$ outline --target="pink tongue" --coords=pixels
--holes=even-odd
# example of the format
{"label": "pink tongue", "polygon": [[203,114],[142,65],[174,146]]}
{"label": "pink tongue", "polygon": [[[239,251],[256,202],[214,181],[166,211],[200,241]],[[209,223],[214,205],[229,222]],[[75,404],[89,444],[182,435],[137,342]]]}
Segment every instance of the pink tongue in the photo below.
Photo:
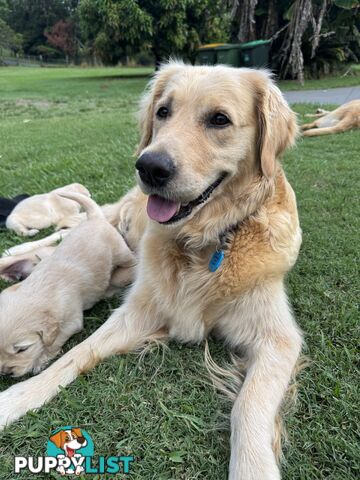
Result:
{"label": "pink tongue", "polygon": [[178,207],[178,203],[162,198],[156,195],[150,195],[148,199],[147,208],[147,213],[150,218],[159,222],[165,222],[169,220],[176,214]]}

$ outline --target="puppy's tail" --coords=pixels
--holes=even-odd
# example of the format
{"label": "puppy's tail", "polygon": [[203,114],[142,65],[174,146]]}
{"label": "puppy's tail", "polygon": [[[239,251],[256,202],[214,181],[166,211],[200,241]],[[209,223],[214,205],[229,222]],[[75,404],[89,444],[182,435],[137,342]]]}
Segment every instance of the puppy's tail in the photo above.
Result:
{"label": "puppy's tail", "polygon": [[75,201],[81,205],[85,211],[87,215],[88,219],[105,219],[104,213],[101,208],[97,205],[95,201],[88,197],[82,194],[74,192],[66,191],[62,191],[60,190],[55,193],[60,196]]}

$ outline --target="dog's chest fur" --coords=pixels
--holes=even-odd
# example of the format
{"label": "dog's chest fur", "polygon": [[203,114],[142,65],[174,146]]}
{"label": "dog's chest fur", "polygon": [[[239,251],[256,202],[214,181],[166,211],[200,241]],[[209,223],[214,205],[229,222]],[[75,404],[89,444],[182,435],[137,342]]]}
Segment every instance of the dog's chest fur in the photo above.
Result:
{"label": "dog's chest fur", "polygon": [[259,285],[281,279],[295,262],[301,242],[301,232],[299,227],[295,199],[290,186],[283,177],[278,183],[275,195],[259,208],[258,212],[242,222],[236,232],[230,235],[223,262],[215,272],[209,271],[209,262],[216,249],[215,243],[200,249],[193,249],[179,243],[167,233],[161,235],[157,229],[148,228],[143,239],[142,251],[141,274],[160,315],[165,317],[171,337],[184,342],[200,342],[211,329],[215,327],[221,316],[225,316],[232,303]]}

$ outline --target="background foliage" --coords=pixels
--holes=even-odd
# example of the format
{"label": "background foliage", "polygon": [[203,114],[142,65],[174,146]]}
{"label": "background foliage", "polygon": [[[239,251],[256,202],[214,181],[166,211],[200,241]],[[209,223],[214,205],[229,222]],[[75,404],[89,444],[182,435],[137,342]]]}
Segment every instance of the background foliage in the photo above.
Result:
{"label": "background foliage", "polygon": [[101,63],[106,65],[127,64],[132,60],[141,64],[156,64],[172,55],[194,61],[196,49],[202,44],[216,42],[245,42],[257,39],[270,39],[272,43],[271,66],[283,78],[297,78],[303,81],[304,76],[319,76],[330,72],[347,62],[358,62],[360,57],[359,0],[240,0],[0,0],[0,48],[27,54],[41,54],[48,58],[67,56],[76,62]]}

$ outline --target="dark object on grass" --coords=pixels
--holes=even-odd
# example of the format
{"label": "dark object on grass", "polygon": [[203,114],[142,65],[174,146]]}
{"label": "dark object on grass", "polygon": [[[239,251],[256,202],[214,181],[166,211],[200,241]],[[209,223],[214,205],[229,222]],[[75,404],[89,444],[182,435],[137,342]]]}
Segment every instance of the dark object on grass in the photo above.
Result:
{"label": "dark object on grass", "polygon": [[23,200],[29,197],[29,195],[27,194],[21,194],[11,199],[0,197],[0,228],[4,228],[6,223],[7,218],[15,207],[19,203]]}

